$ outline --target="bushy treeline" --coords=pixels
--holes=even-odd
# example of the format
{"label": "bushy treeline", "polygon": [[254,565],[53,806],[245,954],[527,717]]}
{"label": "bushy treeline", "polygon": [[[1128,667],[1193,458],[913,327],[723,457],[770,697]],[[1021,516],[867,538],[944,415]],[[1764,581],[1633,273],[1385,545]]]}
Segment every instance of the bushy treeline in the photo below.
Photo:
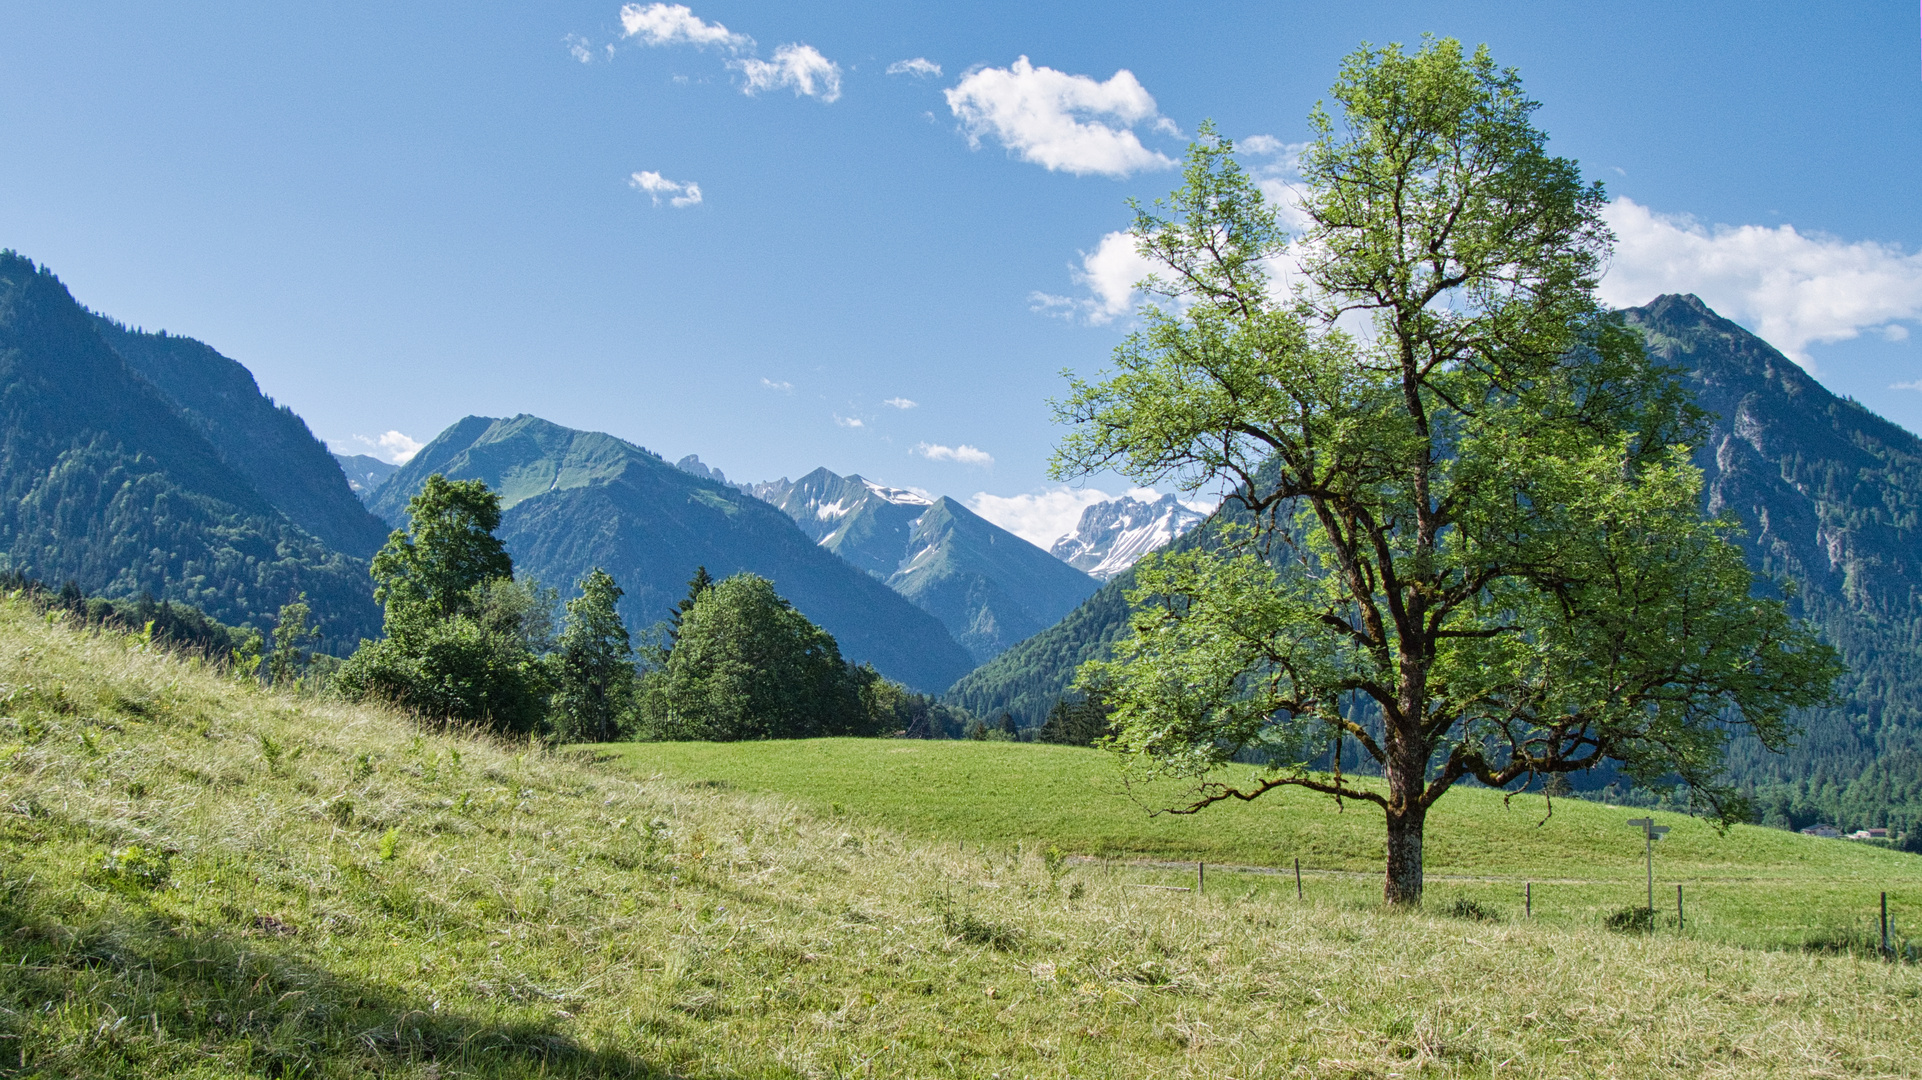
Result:
{"label": "bushy treeline", "polygon": [[57,590],[18,571],[0,572],[0,590],[25,595],[44,608],[63,612],[88,625],[148,635],[154,643],[222,659],[238,652],[259,652],[261,640],[257,632],[224,624],[190,605],[155,599],[149,592],[134,599],[111,599],[88,595],[71,579]]}
{"label": "bushy treeline", "polygon": [[622,738],[725,741],[841,735],[957,735],[969,718],[844,659],[834,638],[791,606],[766,579],[747,573],[716,582],[702,568],[654,641],[637,650],[617,610],[622,588],[598,567],[581,579],[557,626],[555,591],[514,575],[512,560],[498,536],[500,499],[479,480],[454,481],[431,476],[408,506],[409,528],[395,531],[370,565],[385,616],[385,636],[364,642],[332,678],[343,697],[389,701],[432,720],[469,723],[507,734],[548,734],[566,741],[610,741]]}

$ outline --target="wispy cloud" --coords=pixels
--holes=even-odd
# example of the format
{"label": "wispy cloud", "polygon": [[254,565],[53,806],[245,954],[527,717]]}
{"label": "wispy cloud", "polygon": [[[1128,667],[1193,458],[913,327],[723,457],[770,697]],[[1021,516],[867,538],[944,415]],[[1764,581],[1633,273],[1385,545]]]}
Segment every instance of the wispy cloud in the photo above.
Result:
{"label": "wispy cloud", "polygon": [[939,77],[944,73],[941,65],[920,56],[911,59],[901,60],[891,63],[885,71],[890,75],[910,74],[918,78]]}
{"label": "wispy cloud", "polygon": [[760,381],[763,388],[782,393],[792,393],[794,388],[792,383],[785,381],[776,381],[763,377]]}
{"label": "wispy cloud", "polygon": [[397,430],[390,430],[378,436],[353,435],[353,440],[366,448],[364,452],[380,460],[397,465],[406,464],[426,445]]}
{"label": "wispy cloud", "polygon": [[981,467],[991,467],[995,461],[991,455],[975,447],[964,444],[956,447],[920,442],[910,451],[934,461],[950,461],[966,465]]}
{"label": "wispy cloud", "polygon": [[632,174],[629,185],[649,194],[654,206],[659,206],[664,196],[672,207],[681,208],[700,204],[704,199],[697,182],[679,182],[666,179],[659,172],[642,171]]}
{"label": "wispy cloud", "polygon": [[800,44],[786,44],[777,48],[770,62],[751,57],[729,62],[729,66],[741,71],[747,80],[742,92],[751,96],[763,90],[791,88],[796,96],[814,97],[827,104],[840,98],[842,73],[840,67],[811,46]]}
{"label": "wispy cloud", "polygon": [[858,429],[867,426],[861,419],[853,417],[844,417],[836,413],[833,418],[835,423],[839,426]]}
{"label": "wispy cloud", "polygon": [[918,403],[904,397],[887,398],[883,403],[894,408],[904,410],[916,408]]}
{"label": "wispy cloud", "polygon": [[702,21],[687,5],[658,3],[644,5],[630,3],[621,7],[620,14],[624,38],[638,38],[644,44],[652,46],[692,45],[699,48],[716,46],[737,52],[752,48],[754,44],[752,37],[731,32],[724,25]]}
{"label": "wispy cloud", "polygon": [[1912,380],[1914,381],[1899,382],[1890,385],[1889,389],[1899,390],[1922,391],[1922,380]]}
{"label": "wispy cloud", "polygon": [[1705,225],[1688,216],[1661,214],[1623,197],[1607,206],[1603,215],[1617,235],[1616,253],[1599,289],[1604,301],[1619,307],[1645,303],[1661,293],[1690,292],[1723,314],[1745,324],[1796,361],[1807,365],[1809,344],[1845,341],[1871,330],[1898,341],[1908,334],[1901,322],[1922,319],[1922,254],[1911,254],[1892,244],[1844,240],[1818,233],[1802,233],[1792,226]]}
{"label": "wispy cloud", "polygon": [[571,56],[579,62],[584,64],[591,63],[595,57],[591,42],[587,38],[570,33],[562,39],[566,45]]}
{"label": "wispy cloud", "polygon": [[1132,128],[1147,122],[1158,130],[1174,132],[1174,123],[1159,115],[1155,101],[1131,72],[1122,69],[1104,82],[1034,65],[1024,55],[1008,68],[982,67],[965,74],[957,85],[943,92],[971,145],[978,147],[982,137],[992,137],[1019,157],[1051,170],[1122,177],[1144,170],[1172,168],[1177,162],[1143,145]]}

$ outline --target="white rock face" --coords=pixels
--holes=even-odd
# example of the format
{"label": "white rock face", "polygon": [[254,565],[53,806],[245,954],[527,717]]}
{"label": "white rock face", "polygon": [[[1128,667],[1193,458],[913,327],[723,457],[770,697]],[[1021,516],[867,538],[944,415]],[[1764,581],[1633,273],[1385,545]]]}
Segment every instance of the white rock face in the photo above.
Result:
{"label": "white rock face", "polygon": [[1167,544],[1204,520],[1204,515],[1179,503],[1172,493],[1150,503],[1126,496],[1086,508],[1075,530],[1052,545],[1052,555],[1104,582],[1127,568],[1144,555]]}

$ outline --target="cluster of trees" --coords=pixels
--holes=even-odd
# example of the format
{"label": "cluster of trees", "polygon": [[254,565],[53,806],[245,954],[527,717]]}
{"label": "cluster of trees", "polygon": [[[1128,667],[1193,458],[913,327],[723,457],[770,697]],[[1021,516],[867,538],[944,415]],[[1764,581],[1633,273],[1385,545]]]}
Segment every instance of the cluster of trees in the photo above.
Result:
{"label": "cluster of trees", "polygon": [[435,474],[409,503],[409,529],[396,531],[371,563],[377,598],[385,610],[385,637],[363,643],[333,677],[333,686],[346,698],[385,700],[434,720],[475,724],[505,734],[549,733],[565,741],[608,741],[623,738],[724,741],[840,735],[924,734],[934,738],[964,726],[967,717],[844,659],[834,638],[792,607],[765,578],[745,573],[715,582],[702,567],[664,626],[659,643],[637,651],[617,610],[622,588],[598,567],[583,577],[557,629],[554,591],[515,577],[511,558],[496,534],[501,516],[499,497],[478,480],[452,481]]}

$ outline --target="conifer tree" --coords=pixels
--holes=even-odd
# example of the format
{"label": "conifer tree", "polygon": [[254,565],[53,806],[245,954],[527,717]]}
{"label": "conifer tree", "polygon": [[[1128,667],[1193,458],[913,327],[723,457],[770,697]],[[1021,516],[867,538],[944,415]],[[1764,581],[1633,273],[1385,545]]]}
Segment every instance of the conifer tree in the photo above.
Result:
{"label": "conifer tree", "polygon": [[597,567],[579,581],[580,597],[567,603],[567,617],[554,658],[555,679],[554,718],[559,735],[565,740],[603,742],[619,738],[621,722],[632,702],[634,671],[629,634],[618,613],[616,604],[624,592],[605,571]]}

